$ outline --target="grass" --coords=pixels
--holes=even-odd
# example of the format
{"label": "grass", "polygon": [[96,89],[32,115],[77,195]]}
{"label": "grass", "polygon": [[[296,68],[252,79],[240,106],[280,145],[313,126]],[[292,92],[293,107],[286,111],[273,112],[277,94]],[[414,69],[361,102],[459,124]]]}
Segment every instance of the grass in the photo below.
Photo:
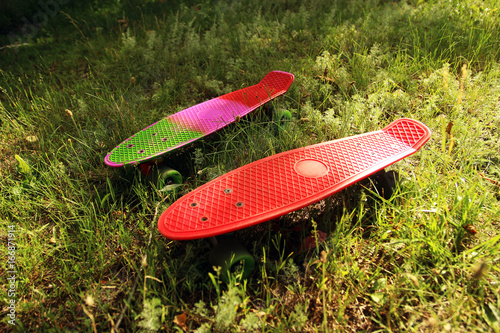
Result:
{"label": "grass", "polygon": [[[17,331],[155,331],[240,332],[409,331],[500,331],[499,254],[500,189],[498,100],[500,83],[498,3],[494,1],[290,1],[277,3],[253,1],[184,1],[173,5],[165,1],[108,1],[64,5],[35,35],[14,47],[7,37],[2,39],[0,81],[0,217],[5,269],[0,271],[2,300],[16,299],[15,326],[9,324],[8,307],[2,307],[0,327]],[[272,102],[274,108],[290,110],[294,118],[285,131],[276,132],[266,115],[253,115],[169,157],[187,178],[179,196],[226,172],[257,159],[302,146],[379,129],[399,117],[411,117],[429,125],[433,136],[420,152],[392,166],[402,177],[392,198],[382,199],[369,181],[363,181],[319,203],[238,233],[256,258],[258,266],[248,281],[223,283],[207,261],[210,244],[205,240],[174,242],[161,237],[156,228],[156,217],[176,198],[145,185],[133,168],[110,169],[102,161],[107,152],[128,136],[164,116],[203,101],[255,83],[271,70],[294,72],[296,79],[287,94]],[[10,296],[8,240],[15,236],[15,297]],[[303,240],[322,231],[328,238],[309,251],[300,251]],[[8,28],[19,33],[19,25]]]}

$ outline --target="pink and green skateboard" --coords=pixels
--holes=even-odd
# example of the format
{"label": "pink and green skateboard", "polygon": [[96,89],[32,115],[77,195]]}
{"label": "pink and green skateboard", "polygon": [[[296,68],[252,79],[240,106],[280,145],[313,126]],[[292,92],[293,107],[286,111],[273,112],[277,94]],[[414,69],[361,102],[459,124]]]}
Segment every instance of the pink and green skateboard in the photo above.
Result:
{"label": "pink and green skateboard", "polygon": [[[151,172],[153,163],[144,163],[152,160],[156,160],[164,154],[213,133],[230,124],[275,98],[285,93],[293,82],[294,78],[293,74],[280,71],[271,71],[258,84],[206,101],[169,116],[145,128],[124,141],[112,150],[105,158],[105,163],[112,167],[120,167],[131,164],[140,164],[141,171],[147,175]],[[158,173],[166,179],[168,183],[179,183],[182,179],[179,172],[166,167]]]}

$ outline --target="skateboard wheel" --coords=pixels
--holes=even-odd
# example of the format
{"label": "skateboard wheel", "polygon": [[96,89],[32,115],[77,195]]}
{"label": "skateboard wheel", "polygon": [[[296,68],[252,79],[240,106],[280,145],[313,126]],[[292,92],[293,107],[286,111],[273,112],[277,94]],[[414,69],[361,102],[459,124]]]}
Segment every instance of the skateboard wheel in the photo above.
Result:
{"label": "skateboard wheel", "polygon": [[182,184],[182,175],[176,170],[166,166],[160,166],[158,169],[158,184],[160,188],[169,187],[167,190],[171,189],[174,190],[180,185]]}
{"label": "skateboard wheel", "polygon": [[218,243],[212,250],[209,257],[210,264],[217,267],[217,266],[221,267],[221,275],[223,280],[227,283],[230,274],[241,274],[241,279],[246,279],[252,272],[255,266],[255,260],[253,257],[242,244],[235,239],[230,237],[223,237],[218,239]]}
{"label": "skateboard wheel", "polygon": [[167,192],[175,192],[182,183],[182,175],[176,170],[169,167],[165,165],[157,165],[149,168],[147,176],[146,174],[148,180],[156,186],[157,188]]}
{"label": "skateboard wheel", "polygon": [[376,181],[376,188],[380,195],[385,199],[391,198],[396,187],[396,185],[399,180],[399,175],[396,171],[392,170],[387,171],[383,169],[372,176]]}
{"label": "skateboard wheel", "polygon": [[273,115],[274,123],[277,124],[278,130],[283,130],[287,123],[292,119],[292,115],[290,111],[286,110],[276,110]]}

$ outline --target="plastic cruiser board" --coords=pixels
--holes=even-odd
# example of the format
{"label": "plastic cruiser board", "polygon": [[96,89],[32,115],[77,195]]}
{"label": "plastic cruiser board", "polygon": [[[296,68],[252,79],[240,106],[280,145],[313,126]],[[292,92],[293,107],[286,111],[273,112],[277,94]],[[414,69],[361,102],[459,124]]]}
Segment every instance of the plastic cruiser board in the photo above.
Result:
{"label": "plastic cruiser board", "polygon": [[325,198],[416,152],[430,138],[431,132],[423,123],[410,119],[398,119],[381,130],[313,145],[277,154],[248,164],[219,177],[190,192],[173,203],[159,218],[158,228],[165,237],[175,240],[197,239],[219,235],[251,226],[278,217],[306,206]]}
{"label": "plastic cruiser board", "polygon": [[158,157],[166,153],[212,133],[224,127],[273,99],[285,93],[293,82],[294,78],[293,74],[280,71],[271,71],[258,84],[232,92],[196,105],[169,116],[149,126],[127,139],[112,150],[105,158],[105,163],[112,167],[119,167],[129,164],[141,163]]}

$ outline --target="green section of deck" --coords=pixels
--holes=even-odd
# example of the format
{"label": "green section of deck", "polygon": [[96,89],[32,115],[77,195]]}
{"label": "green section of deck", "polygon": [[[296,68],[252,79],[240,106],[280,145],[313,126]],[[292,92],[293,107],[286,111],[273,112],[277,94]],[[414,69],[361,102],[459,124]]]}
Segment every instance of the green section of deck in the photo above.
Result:
{"label": "green section of deck", "polygon": [[185,143],[203,136],[201,132],[194,131],[180,126],[171,122],[167,117],[153,125],[139,132],[134,136],[128,139],[114,149],[110,154],[108,160],[117,164],[126,164],[132,162],[140,161],[151,158],[157,155],[160,155],[176,147],[180,144]]}

